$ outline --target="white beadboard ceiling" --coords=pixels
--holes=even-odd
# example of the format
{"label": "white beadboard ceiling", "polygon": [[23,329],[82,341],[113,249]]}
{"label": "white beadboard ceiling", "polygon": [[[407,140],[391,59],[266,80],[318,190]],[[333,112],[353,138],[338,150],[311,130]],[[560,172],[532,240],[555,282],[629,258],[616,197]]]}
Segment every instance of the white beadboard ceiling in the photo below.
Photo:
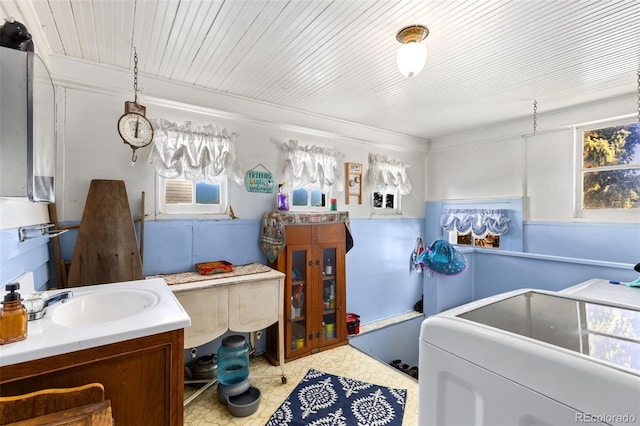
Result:
{"label": "white beadboard ceiling", "polygon": [[[132,70],[134,45],[138,52],[140,80],[148,75],[305,112],[427,139],[433,139],[502,121],[532,117],[534,98],[540,114],[570,106],[637,92],[637,73],[640,66],[640,1],[636,0],[379,0],[0,0],[0,13],[24,22],[35,36],[37,50]],[[427,25],[431,33],[424,42],[428,49],[427,65],[420,75],[407,78],[398,73],[394,58],[399,46],[394,35],[403,27],[415,23]],[[629,106],[629,113],[634,113],[638,107],[633,101]]]}

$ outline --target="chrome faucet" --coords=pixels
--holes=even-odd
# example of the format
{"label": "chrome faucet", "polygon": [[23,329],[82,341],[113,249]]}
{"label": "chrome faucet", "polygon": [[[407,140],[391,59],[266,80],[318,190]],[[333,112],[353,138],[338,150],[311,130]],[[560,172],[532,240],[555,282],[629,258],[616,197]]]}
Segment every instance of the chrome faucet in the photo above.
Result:
{"label": "chrome faucet", "polygon": [[45,315],[47,307],[58,302],[64,302],[74,295],[72,291],[62,291],[51,296],[45,299],[42,298],[40,293],[34,293],[31,298],[24,300],[24,304],[27,310],[28,316],[28,321],[41,319]]}

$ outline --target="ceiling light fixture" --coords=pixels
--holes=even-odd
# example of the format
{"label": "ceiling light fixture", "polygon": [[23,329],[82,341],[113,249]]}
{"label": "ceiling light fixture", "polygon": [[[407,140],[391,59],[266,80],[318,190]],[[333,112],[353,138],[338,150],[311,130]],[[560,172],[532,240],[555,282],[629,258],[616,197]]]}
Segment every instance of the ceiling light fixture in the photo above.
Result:
{"label": "ceiling light fixture", "polygon": [[429,32],[427,27],[420,25],[411,25],[400,30],[397,34],[396,39],[403,45],[398,49],[397,56],[397,64],[400,71],[403,75],[410,77],[418,74],[423,68],[425,64],[427,56],[427,50],[425,45],[420,42],[428,36]]}

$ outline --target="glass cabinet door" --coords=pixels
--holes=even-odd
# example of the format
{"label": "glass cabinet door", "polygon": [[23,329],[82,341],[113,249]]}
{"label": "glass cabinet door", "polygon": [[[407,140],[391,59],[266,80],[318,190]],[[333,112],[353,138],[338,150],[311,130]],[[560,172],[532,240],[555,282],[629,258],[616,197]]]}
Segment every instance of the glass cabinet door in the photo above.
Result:
{"label": "glass cabinet door", "polygon": [[320,310],[322,313],[322,341],[325,342],[333,340],[337,338],[338,328],[340,323],[337,313],[337,309],[336,260],[336,248],[325,248],[322,248],[322,284],[321,288],[322,292],[322,307]]}
{"label": "glass cabinet door", "polygon": [[292,250],[291,254],[292,258],[290,263],[292,267],[289,293],[291,301],[289,319],[290,317],[290,334],[288,338],[289,351],[298,351],[307,348],[307,331],[309,322],[308,311],[309,275],[308,263],[309,253],[308,249],[301,249],[299,250]]}

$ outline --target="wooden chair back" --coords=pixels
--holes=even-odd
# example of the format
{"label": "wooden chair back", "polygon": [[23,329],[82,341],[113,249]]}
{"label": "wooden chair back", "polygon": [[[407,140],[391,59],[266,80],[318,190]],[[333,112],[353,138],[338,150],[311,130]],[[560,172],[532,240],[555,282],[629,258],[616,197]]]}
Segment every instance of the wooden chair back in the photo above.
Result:
{"label": "wooden chair back", "polygon": [[0,397],[0,424],[5,425],[79,425],[112,426],[110,401],[104,401],[104,386],[98,382],[85,385],[69,388],[56,388],[40,390],[23,395]]}

